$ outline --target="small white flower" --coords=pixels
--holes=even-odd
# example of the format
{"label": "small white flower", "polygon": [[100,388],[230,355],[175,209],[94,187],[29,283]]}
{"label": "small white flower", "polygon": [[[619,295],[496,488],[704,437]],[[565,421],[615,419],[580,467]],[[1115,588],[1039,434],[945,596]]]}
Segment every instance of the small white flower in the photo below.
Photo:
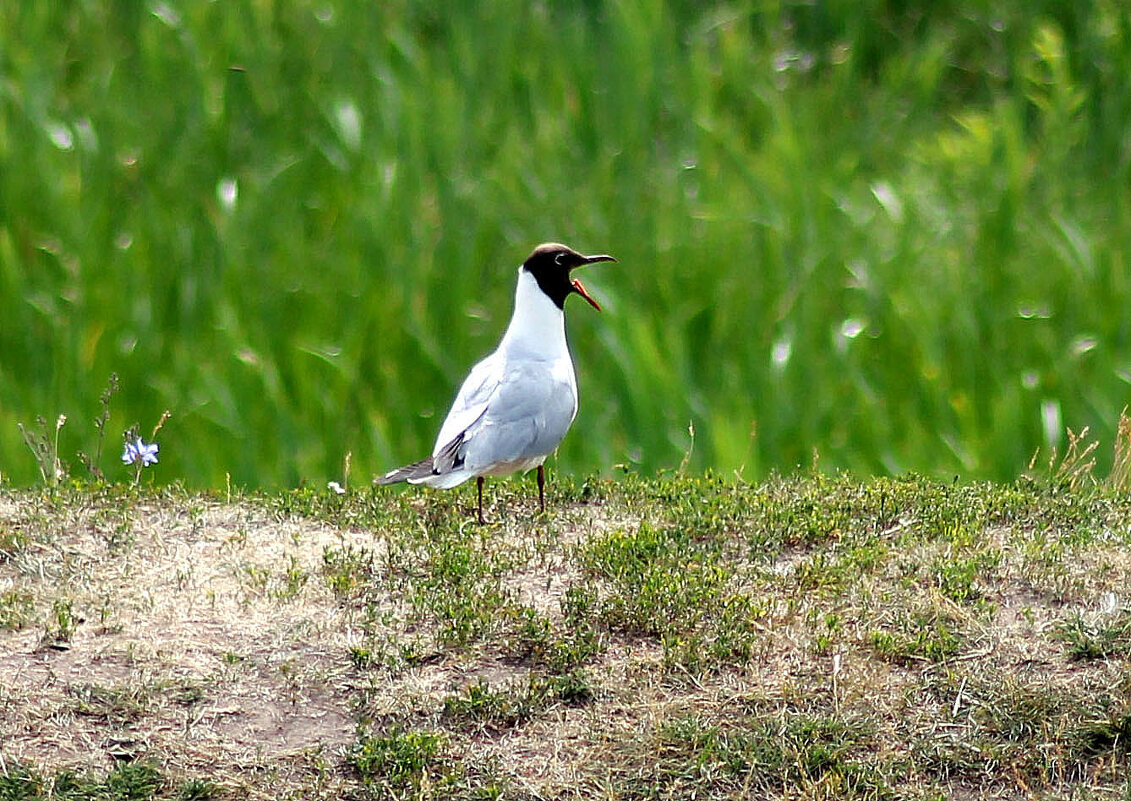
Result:
{"label": "small white flower", "polygon": [[341,495],[346,493],[346,491],[339,482],[335,481],[330,481],[327,486],[330,490],[336,494]]}

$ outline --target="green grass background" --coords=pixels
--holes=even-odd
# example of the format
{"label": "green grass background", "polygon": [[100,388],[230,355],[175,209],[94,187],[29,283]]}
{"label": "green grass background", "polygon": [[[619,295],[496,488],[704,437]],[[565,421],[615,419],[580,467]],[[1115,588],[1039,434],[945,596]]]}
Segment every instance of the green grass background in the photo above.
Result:
{"label": "green grass background", "polygon": [[695,432],[690,464],[758,476],[806,462],[872,474],[910,470],[1002,479],[1018,474],[1054,428],[1087,426],[1108,443],[1131,388],[1131,7],[1121,1],[739,2],[348,3],[343,0],[15,3],[0,3],[0,473],[18,484],[40,477],[16,425],[65,412],[60,454],[93,453],[100,394],[112,372],[120,375],[101,466],[116,475],[120,431],[137,422],[145,433],[168,408],[156,478],[198,485],[285,485],[340,477],[349,451],[355,480],[426,453],[457,385],[472,362],[493,347],[510,313],[515,269],[535,243],[552,239],[619,257],[584,276],[606,313],[570,303],[570,333],[583,395],[577,428],[560,449],[560,469],[591,471],[631,462],[649,471],[680,464]]}

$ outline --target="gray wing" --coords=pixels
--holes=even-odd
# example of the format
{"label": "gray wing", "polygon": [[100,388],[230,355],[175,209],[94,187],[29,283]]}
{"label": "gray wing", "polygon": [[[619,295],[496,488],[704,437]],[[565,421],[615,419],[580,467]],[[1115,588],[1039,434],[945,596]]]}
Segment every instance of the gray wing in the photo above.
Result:
{"label": "gray wing", "polygon": [[437,457],[456,437],[464,433],[482,417],[503,376],[504,365],[497,353],[493,353],[475,365],[463,383],[441,428],[434,445],[433,456]]}
{"label": "gray wing", "polygon": [[497,463],[515,462],[547,456],[555,450],[569,429],[577,410],[577,399],[573,385],[555,374],[547,362],[532,362],[509,368],[488,402],[484,415],[467,429],[463,444],[465,464],[474,470]]}

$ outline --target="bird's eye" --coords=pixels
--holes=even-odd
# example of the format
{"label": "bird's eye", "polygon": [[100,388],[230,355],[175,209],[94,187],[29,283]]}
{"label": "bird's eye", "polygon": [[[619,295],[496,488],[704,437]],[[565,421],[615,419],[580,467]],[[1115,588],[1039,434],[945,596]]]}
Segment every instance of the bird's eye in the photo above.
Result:
{"label": "bird's eye", "polygon": [[565,266],[565,259],[566,255],[564,252],[560,252],[555,255],[554,260],[556,265],[561,266]]}

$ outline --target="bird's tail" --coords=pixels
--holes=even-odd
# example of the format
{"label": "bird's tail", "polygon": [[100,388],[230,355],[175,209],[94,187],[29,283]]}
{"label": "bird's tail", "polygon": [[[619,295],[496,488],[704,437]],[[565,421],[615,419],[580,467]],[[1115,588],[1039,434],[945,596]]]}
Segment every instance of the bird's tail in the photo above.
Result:
{"label": "bird's tail", "polygon": [[434,457],[430,457],[390,471],[374,480],[377,485],[386,485],[406,481],[423,479],[434,475]]}
{"label": "bird's tail", "polygon": [[[374,480],[377,485],[385,485],[405,481],[413,483],[421,483],[427,480],[450,475],[464,466],[464,455],[460,450],[465,438],[466,431],[459,434],[432,456],[389,472]],[[457,485],[468,478],[469,474],[452,477],[439,483],[428,481],[428,485],[440,488],[449,488]]]}

